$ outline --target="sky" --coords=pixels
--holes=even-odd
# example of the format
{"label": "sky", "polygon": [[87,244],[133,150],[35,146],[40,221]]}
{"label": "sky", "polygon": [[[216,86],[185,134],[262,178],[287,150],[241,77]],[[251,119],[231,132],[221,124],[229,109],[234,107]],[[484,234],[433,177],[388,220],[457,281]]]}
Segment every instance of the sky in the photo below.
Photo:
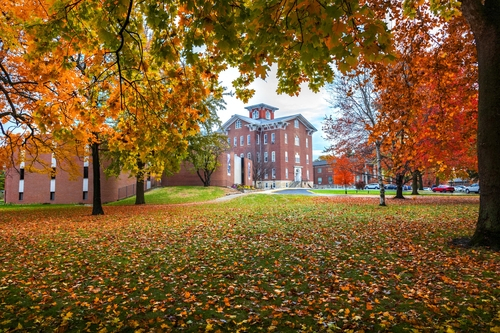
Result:
{"label": "sky", "polygon": [[[324,140],[324,133],[321,131],[323,119],[332,112],[327,101],[328,96],[324,90],[317,93],[310,91],[306,84],[301,85],[301,91],[299,96],[291,96],[284,94],[280,95],[276,93],[277,86],[277,80],[273,70],[265,80],[257,79],[250,87],[250,89],[255,89],[255,95],[245,104],[234,96],[223,96],[226,103],[226,110],[219,110],[218,115],[222,123],[226,122],[232,115],[237,114],[248,116],[248,111],[244,108],[248,106],[263,103],[279,108],[275,113],[275,118],[296,114],[301,114],[318,130],[312,135],[313,149],[313,160],[317,159],[322,153],[325,147],[329,146],[328,141]],[[238,77],[238,71],[232,68],[227,70],[220,75],[220,81],[222,81],[222,85],[233,91],[231,82]]]}

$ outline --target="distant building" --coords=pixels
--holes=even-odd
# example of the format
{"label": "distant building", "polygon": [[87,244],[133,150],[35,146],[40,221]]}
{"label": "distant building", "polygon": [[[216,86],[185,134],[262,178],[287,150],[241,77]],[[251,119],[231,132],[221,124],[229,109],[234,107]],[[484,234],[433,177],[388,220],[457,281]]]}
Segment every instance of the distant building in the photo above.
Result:
{"label": "distant building", "polygon": [[333,187],[334,183],[334,173],[331,164],[324,160],[322,160],[313,162],[314,185],[318,187]]}
{"label": "distant building", "polygon": [[253,164],[253,173],[252,178],[257,187],[267,189],[271,188],[304,187],[313,186],[312,134],[318,130],[300,114],[275,118],[275,114],[278,108],[265,104],[258,104],[245,107],[248,112],[248,116],[234,115],[222,125],[222,129],[228,137],[228,142],[231,147],[230,153],[251,160]]}

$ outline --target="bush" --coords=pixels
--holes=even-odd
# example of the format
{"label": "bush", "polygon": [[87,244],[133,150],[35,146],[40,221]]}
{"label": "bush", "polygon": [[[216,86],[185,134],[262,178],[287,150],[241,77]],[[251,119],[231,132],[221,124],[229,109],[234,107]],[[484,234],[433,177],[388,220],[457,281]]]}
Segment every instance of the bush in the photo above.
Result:
{"label": "bush", "polygon": [[239,184],[233,184],[231,187],[240,191],[247,190],[253,190],[256,189],[252,186]]}
{"label": "bush", "polygon": [[361,190],[364,189],[365,185],[366,185],[364,181],[359,181],[355,183],[355,187],[357,190]]}

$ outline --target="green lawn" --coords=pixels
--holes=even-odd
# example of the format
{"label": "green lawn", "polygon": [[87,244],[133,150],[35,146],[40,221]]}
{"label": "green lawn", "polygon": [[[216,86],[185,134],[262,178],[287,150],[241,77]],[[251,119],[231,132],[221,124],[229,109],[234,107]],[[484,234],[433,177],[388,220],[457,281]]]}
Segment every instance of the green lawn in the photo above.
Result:
{"label": "green lawn", "polygon": [[[209,201],[225,195],[224,189],[220,187],[183,186],[175,186],[173,187],[163,187],[151,190],[145,193],[146,204],[173,204]],[[133,205],[135,202],[135,196],[115,202],[107,204],[109,205]]]}
{"label": "green lawn", "polygon": [[376,199],[368,197],[316,197],[251,194],[220,203],[172,205],[108,206],[104,216],[90,216],[89,207],[71,207],[1,210],[0,220],[0,331],[135,332],[179,331],[194,332],[463,332],[498,332],[500,324],[500,254],[486,249],[466,249],[449,245],[451,239],[468,235],[473,231],[478,205],[478,197],[428,196],[399,201],[388,199],[389,207],[378,207]]}

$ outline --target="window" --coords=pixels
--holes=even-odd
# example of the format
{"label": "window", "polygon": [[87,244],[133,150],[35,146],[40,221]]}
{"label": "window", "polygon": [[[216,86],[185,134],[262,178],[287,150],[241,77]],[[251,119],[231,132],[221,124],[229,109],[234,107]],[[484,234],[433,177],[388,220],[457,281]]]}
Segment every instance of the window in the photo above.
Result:
{"label": "window", "polygon": [[268,189],[268,183],[266,181],[265,186],[265,188]]}
{"label": "window", "polygon": [[251,136],[249,133],[247,136],[247,145],[250,145],[251,143]]}
{"label": "window", "polygon": [[306,170],[306,180],[309,180],[309,174],[310,176],[309,171],[309,170]]}
{"label": "window", "polygon": [[227,154],[227,175],[231,175],[231,155],[229,154]]}
{"label": "window", "polygon": [[84,166],[83,177],[84,179],[88,179],[88,166]]}
{"label": "window", "polygon": [[243,146],[244,144],[244,136],[240,136],[240,146]]}
{"label": "window", "polygon": [[268,152],[264,152],[264,162],[268,162]]}
{"label": "window", "polygon": [[295,128],[299,128],[299,121],[296,119],[294,122],[294,126]]}
{"label": "window", "polygon": [[318,177],[317,183],[320,184],[322,184],[322,177]]}
{"label": "window", "polygon": [[231,145],[231,141],[229,137],[228,137],[227,141],[229,146]]}
{"label": "window", "polygon": [[241,153],[240,156],[242,158],[244,158],[244,153]]}
{"label": "window", "polygon": [[271,143],[274,144],[275,142],[275,133],[271,133]]}
{"label": "window", "polygon": [[83,191],[83,200],[87,200],[88,198],[88,191]]}
{"label": "window", "polygon": [[287,133],[285,133],[284,136],[284,143],[287,144],[288,142],[287,137]]}
{"label": "window", "polygon": [[271,119],[271,115],[270,111],[266,111],[265,116],[266,114],[266,119]]}
{"label": "window", "polygon": [[268,139],[267,134],[264,134],[264,136],[263,140],[264,144],[267,144]]}
{"label": "window", "polygon": [[252,114],[252,118],[254,119],[258,119],[259,117],[259,112],[256,110],[254,110]]}
{"label": "window", "polygon": [[236,148],[237,144],[237,137],[234,137],[234,145]]}
{"label": "window", "polygon": [[271,157],[271,161],[274,162],[275,162],[276,158],[275,160],[275,151],[272,151]]}
{"label": "window", "polygon": [[251,152],[249,152],[247,153],[247,157],[250,161],[252,158]]}
{"label": "window", "polygon": [[285,153],[285,162],[288,162],[288,154],[286,150]]}
{"label": "window", "polygon": [[256,144],[259,145],[260,143],[260,136],[259,134],[256,138]]}
{"label": "window", "polygon": [[300,163],[300,156],[297,152],[295,155],[295,163]]}
{"label": "window", "polygon": [[23,192],[19,192],[19,201],[22,201],[24,196],[23,197],[24,193]]}
{"label": "window", "polygon": [[295,139],[295,145],[298,146],[299,146],[299,138],[296,134]]}
{"label": "window", "polygon": [[261,155],[260,157],[260,152],[257,152],[257,156],[256,154],[257,158],[257,162],[260,163],[261,157],[260,159]]}
{"label": "window", "polygon": [[285,168],[285,179],[288,179],[288,168]]}
{"label": "window", "polygon": [[236,119],[235,128],[236,129],[237,129],[241,128],[242,124],[240,119],[238,119],[237,121]]}
{"label": "window", "polygon": [[[268,175],[267,171],[265,171],[264,178],[264,179],[268,179]],[[267,186],[267,183],[266,184]]]}
{"label": "window", "polygon": [[309,156],[307,153],[306,158],[306,164],[309,164]]}
{"label": "window", "polygon": [[322,168],[317,168],[317,173],[322,173]]}
{"label": "window", "polygon": [[272,179],[276,179],[276,170],[274,167],[272,170]]}
{"label": "window", "polygon": [[328,182],[329,184],[333,184],[333,181],[332,176],[328,176]]}
{"label": "window", "polygon": [[53,201],[55,200],[55,192],[50,192],[50,200]]}
{"label": "window", "polygon": [[308,148],[308,139],[307,137],[305,142],[306,148]]}

